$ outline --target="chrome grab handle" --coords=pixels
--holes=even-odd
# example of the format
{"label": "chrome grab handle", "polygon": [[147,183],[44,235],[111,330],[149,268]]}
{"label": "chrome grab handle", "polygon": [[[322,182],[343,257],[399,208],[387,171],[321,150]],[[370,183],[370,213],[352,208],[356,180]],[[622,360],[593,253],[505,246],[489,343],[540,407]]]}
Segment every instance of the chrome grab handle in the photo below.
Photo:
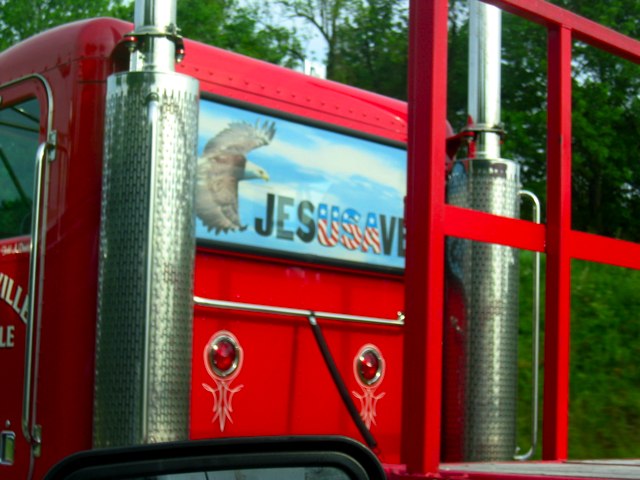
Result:
{"label": "chrome grab handle", "polygon": [[[38,289],[38,281],[43,278],[37,274],[40,266],[39,258],[46,247],[44,237],[41,233],[42,219],[41,205],[42,201],[42,188],[45,174],[47,151],[52,145],[48,142],[43,142],[37,147],[35,163],[36,178],[34,184],[30,244],[29,277],[29,298],[25,340],[25,356],[22,415],[22,431],[28,443],[36,446],[40,444],[39,429],[34,427],[31,432],[31,408],[33,365],[33,358],[35,327],[36,320],[40,318],[40,308],[36,308],[37,300],[41,298],[41,288]],[[40,252],[36,251],[40,245]]]}
{"label": "chrome grab handle", "polygon": [[202,298],[194,295],[194,304],[200,306],[224,309],[249,311],[272,314],[276,314],[308,318],[312,316],[318,319],[336,320],[349,322],[373,324],[377,325],[400,326],[404,326],[404,316],[402,312],[398,312],[398,319],[388,319],[373,317],[314,311],[310,310],[271,306],[262,305]]}
{"label": "chrome grab handle", "polygon": [[[539,390],[538,386],[539,372],[539,355],[540,333],[540,252],[534,252],[533,284],[532,331],[532,403],[531,408],[532,412],[531,423],[531,445],[528,451],[524,454],[518,455],[519,448],[516,448],[516,453],[513,459],[522,461],[529,460],[534,454],[537,446],[538,426],[538,417],[539,413],[538,404]],[[533,212],[534,222],[538,225],[541,221],[540,206],[540,202],[538,198],[533,192],[526,190],[519,191],[519,196],[529,198],[533,204]]]}
{"label": "chrome grab handle", "polygon": [[[35,290],[37,283],[35,275],[38,271],[39,263],[35,250],[40,243],[42,256],[45,250],[44,237],[40,239],[40,225],[46,225],[45,218],[40,219],[42,198],[46,200],[48,193],[45,179],[48,172],[45,160],[49,152],[49,160],[54,161],[56,154],[57,133],[53,128],[53,118],[54,104],[52,90],[46,78],[39,74],[29,74],[2,85],[3,89],[30,80],[39,81],[46,95],[47,115],[46,123],[47,141],[38,146],[35,165],[36,173],[34,188],[31,227],[29,273],[29,293],[28,313],[25,340],[25,354],[22,423],[22,431],[27,441],[34,447],[32,453],[34,458],[39,456],[39,448],[41,441],[41,430],[39,425],[33,425],[33,435],[30,430],[31,414],[30,410],[31,398],[31,384],[33,373],[33,343],[35,328]],[[33,463],[32,461],[28,478],[32,477]],[[44,182],[46,191],[43,196],[42,189]],[[32,409],[35,413],[35,404]],[[44,210],[46,218],[46,208]],[[42,281],[42,277],[38,280]]]}

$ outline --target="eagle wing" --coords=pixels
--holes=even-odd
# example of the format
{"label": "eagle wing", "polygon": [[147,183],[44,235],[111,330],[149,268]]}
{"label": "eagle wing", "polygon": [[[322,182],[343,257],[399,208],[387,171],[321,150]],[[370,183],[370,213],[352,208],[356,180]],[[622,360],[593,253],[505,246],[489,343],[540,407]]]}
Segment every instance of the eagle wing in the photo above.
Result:
{"label": "eagle wing", "polygon": [[213,230],[217,233],[243,229],[240,222],[238,204],[238,182],[244,177],[246,162],[246,154],[254,149],[269,144],[275,133],[275,125],[272,121],[261,124],[257,121],[255,126],[245,122],[234,122],[210,140],[205,146],[202,157],[198,160],[196,190],[196,213],[210,231]]}
{"label": "eagle wing", "polygon": [[268,144],[272,139],[275,133],[275,122],[263,122],[261,125],[259,121],[254,125],[244,122],[233,122],[224,130],[210,140],[206,145],[203,152],[203,156],[216,155],[221,152],[232,152],[244,156],[254,149]]}

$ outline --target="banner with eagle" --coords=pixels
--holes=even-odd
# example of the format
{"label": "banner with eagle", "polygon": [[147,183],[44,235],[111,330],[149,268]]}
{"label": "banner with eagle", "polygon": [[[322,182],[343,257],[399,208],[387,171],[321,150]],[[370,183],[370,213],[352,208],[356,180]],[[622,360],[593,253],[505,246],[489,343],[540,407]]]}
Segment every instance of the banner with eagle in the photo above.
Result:
{"label": "banner with eagle", "polygon": [[306,260],[342,262],[371,266],[404,268],[404,237],[403,204],[406,188],[406,153],[404,149],[320,127],[249,110],[201,99],[200,110],[196,196],[196,235],[199,242],[269,254],[298,256]]}

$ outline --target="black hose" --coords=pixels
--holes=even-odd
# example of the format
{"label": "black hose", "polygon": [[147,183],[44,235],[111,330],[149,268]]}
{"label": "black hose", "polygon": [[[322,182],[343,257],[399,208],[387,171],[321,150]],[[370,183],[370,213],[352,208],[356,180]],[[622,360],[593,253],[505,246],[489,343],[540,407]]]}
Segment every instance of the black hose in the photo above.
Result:
{"label": "black hose", "polygon": [[369,448],[373,450],[377,449],[377,442],[370,431],[365,424],[356,408],[356,407],[336,366],[320,327],[315,317],[312,313],[308,318],[316,341],[327,367],[342,399],[352,419]]}

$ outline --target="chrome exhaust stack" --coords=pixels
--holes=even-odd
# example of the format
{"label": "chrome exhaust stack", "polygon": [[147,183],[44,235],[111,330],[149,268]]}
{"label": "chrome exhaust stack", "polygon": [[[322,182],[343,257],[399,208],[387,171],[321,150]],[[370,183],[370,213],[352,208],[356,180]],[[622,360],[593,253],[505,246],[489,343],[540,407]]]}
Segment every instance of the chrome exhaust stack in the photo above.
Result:
{"label": "chrome exhaust stack", "polygon": [[131,49],[130,71],[111,75],[107,81],[101,224],[94,420],[94,447],[103,447],[188,439],[191,357],[191,329],[193,310],[193,269],[195,250],[194,196],[199,88],[196,79],[175,73],[175,63],[184,52],[176,26],[176,0],[135,0],[135,30],[125,38]]}
{"label": "chrome exhaust stack", "polygon": [[[519,257],[515,248],[451,238],[447,242],[447,303],[452,295],[452,285],[459,285],[463,306],[456,315],[447,312],[444,319],[445,358],[459,358],[453,368],[456,381],[449,384],[445,378],[443,429],[444,459],[448,461],[489,461],[512,460],[516,447],[516,417]],[[474,134],[476,153],[474,157],[456,161],[447,183],[447,196],[449,204],[507,217],[519,218],[520,171],[517,163],[500,157],[501,130],[500,115],[501,10],[476,0],[469,0],[470,11],[469,58],[469,113],[474,123],[469,128]]]}

